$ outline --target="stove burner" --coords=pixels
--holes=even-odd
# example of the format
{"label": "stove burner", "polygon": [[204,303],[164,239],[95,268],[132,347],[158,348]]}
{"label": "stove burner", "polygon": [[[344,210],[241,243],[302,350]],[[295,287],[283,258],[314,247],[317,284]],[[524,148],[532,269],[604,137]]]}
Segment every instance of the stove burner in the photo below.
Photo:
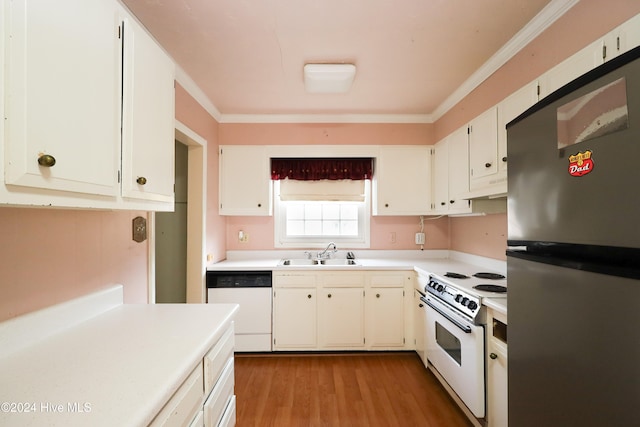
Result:
{"label": "stove burner", "polygon": [[468,276],[463,274],[452,272],[447,272],[444,276],[449,278],[462,279],[466,279],[470,277]]}
{"label": "stove burner", "polygon": [[472,276],[482,279],[496,280],[505,279],[505,276],[500,274],[495,273],[491,273],[482,272],[474,274]]}
{"label": "stove burner", "polygon": [[499,293],[506,293],[507,291],[507,287],[499,285],[487,284],[478,284],[480,285],[473,286],[473,288],[482,291],[492,292]]}

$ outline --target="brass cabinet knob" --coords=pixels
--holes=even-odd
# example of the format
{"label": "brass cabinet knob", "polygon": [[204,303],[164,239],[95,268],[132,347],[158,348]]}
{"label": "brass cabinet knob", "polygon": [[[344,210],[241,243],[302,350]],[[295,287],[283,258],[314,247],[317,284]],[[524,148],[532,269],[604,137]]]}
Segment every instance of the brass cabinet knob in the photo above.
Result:
{"label": "brass cabinet knob", "polygon": [[376,295],[376,298],[380,298],[380,294],[378,292]]}
{"label": "brass cabinet knob", "polygon": [[502,161],[505,162],[507,162],[507,157],[505,156],[506,157],[502,157]]}
{"label": "brass cabinet knob", "polygon": [[332,297],[332,294],[328,294],[327,297],[330,298]]}
{"label": "brass cabinet knob", "polygon": [[492,352],[493,353],[490,353],[489,357],[494,360],[498,358],[498,355],[497,354]]}
{"label": "brass cabinet knob", "polygon": [[307,297],[309,298],[307,299],[310,299],[312,298],[312,295],[310,294],[309,293]]}
{"label": "brass cabinet knob", "polygon": [[257,207],[258,206],[260,208],[262,206],[261,203],[258,203]]}
{"label": "brass cabinet knob", "polygon": [[147,183],[147,179],[144,177],[138,177],[136,180],[136,182],[140,185],[145,185]]}
{"label": "brass cabinet knob", "polygon": [[38,158],[38,164],[41,166],[47,167],[51,167],[55,165],[56,161],[55,157],[52,156],[48,154],[41,154]]}
{"label": "brass cabinet knob", "polygon": [[389,207],[389,204],[387,203],[385,203],[385,207]]}
{"label": "brass cabinet knob", "polygon": [[485,163],[485,167],[488,168],[489,168],[493,165],[490,163]]}

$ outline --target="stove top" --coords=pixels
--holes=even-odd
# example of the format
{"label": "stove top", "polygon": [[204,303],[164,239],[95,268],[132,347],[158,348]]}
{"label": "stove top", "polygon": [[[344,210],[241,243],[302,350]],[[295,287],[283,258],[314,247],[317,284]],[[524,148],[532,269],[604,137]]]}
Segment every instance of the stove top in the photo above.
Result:
{"label": "stove top", "polygon": [[500,288],[481,286],[478,288],[479,285],[487,285],[489,279],[491,285],[507,288],[507,280],[504,275],[497,273],[493,273],[466,271],[447,271],[442,274],[438,273],[431,275],[438,280],[438,281],[468,293],[478,298],[507,298],[507,293]]}

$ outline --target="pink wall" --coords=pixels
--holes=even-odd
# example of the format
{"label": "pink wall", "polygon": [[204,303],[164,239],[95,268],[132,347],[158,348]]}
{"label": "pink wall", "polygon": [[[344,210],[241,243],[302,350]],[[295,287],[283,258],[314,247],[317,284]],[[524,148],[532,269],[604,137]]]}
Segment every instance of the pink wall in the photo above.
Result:
{"label": "pink wall", "polygon": [[175,100],[176,119],[178,120],[207,141],[207,191],[206,252],[212,255],[214,262],[224,259],[226,255],[225,233],[226,227],[226,217],[218,215],[218,177],[219,173],[218,152],[218,143],[219,123],[185,91],[183,87],[176,83]]}
{"label": "pink wall", "polygon": [[119,283],[124,285],[124,298],[126,303],[145,303],[147,299],[147,273],[148,241],[137,243],[131,239],[132,219],[138,216],[145,216],[145,212],[114,212],[16,208],[1,207],[0,212],[0,321],[86,294],[113,284]]}
{"label": "pink wall", "polygon": [[[274,249],[274,217],[237,217],[228,217],[226,240],[228,250],[267,250]],[[419,217],[384,217],[376,216],[371,218],[371,236],[370,249],[385,250],[396,250],[418,249],[421,247],[415,244],[415,233],[420,231]],[[441,218],[436,220],[425,220],[424,230],[426,235],[425,249],[447,249],[449,245],[449,222],[447,218]],[[250,237],[247,242],[238,242],[238,233],[241,230]],[[391,243],[391,233],[395,233],[395,243]],[[347,247],[340,247],[339,249],[350,249]]]}
{"label": "pink wall", "polygon": [[471,254],[474,254],[496,259],[506,260],[506,254],[505,256],[507,233],[507,214],[493,214],[485,216],[459,217],[450,218],[450,249]]}
{"label": "pink wall", "polygon": [[280,124],[234,124],[222,123],[219,128],[220,145],[366,145],[430,145],[435,143],[433,124],[383,124],[349,123],[322,124],[306,123]]}

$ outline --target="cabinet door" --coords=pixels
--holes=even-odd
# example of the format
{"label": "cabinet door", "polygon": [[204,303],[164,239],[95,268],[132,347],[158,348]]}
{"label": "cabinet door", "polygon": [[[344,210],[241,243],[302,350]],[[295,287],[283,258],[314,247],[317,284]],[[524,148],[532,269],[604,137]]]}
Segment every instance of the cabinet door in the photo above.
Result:
{"label": "cabinet door", "polygon": [[134,19],[124,16],[124,48],[123,71],[124,79],[123,102],[123,122],[122,193],[123,197],[174,203],[174,179],[175,155],[174,132],[175,125],[174,104],[174,65],[172,60]]}
{"label": "cabinet door", "polygon": [[404,334],[405,329],[404,320],[404,288],[400,287],[392,288],[372,288],[367,291],[366,301],[368,313],[367,330],[367,345],[371,347],[381,347],[385,348],[404,347],[405,343]]}
{"label": "cabinet door", "polygon": [[474,181],[487,176],[495,174],[498,170],[497,157],[497,108],[493,107],[475,118],[469,125],[469,150],[470,172],[470,189],[474,190]]}
{"label": "cabinet door", "polygon": [[591,44],[565,60],[548,71],[540,77],[540,99],[544,98],[556,90],[599,65],[603,63],[602,52],[602,48],[603,44],[602,40],[597,40]]}
{"label": "cabinet door", "polygon": [[434,145],[433,170],[433,213],[445,213],[448,211],[449,201],[449,138],[445,138]]}
{"label": "cabinet door", "polygon": [[427,365],[426,351],[425,353],[426,345],[425,335],[426,333],[425,325],[426,317],[426,311],[424,307],[424,304],[420,299],[421,294],[416,290],[414,290],[414,308],[413,312],[414,332],[415,337],[414,340],[416,351],[426,367]]}
{"label": "cabinet door", "polygon": [[364,346],[364,288],[321,288],[319,296],[319,321],[320,347],[325,349],[332,348],[340,349],[355,348],[360,348]]}
{"label": "cabinet door", "polygon": [[220,151],[220,178],[219,182],[220,196],[219,214],[226,215],[267,216],[271,214],[272,189],[269,170],[270,166],[265,146],[221,146]]}
{"label": "cabinet door", "polygon": [[537,80],[523,87],[515,92],[498,104],[498,157],[499,171],[506,172],[507,168],[507,136],[506,125],[537,102]]}
{"label": "cabinet door", "polygon": [[467,213],[471,211],[471,205],[469,200],[460,198],[469,191],[469,159],[468,136],[465,128],[460,128],[449,136],[448,141],[448,163],[449,185],[449,194],[448,198],[449,208],[449,213]]}
{"label": "cabinet door", "polygon": [[120,148],[120,43],[118,37],[119,24],[116,3],[110,0],[68,0],[63,2],[45,1],[9,1],[7,24],[6,124],[5,177],[6,184],[117,197]]}
{"label": "cabinet door", "polygon": [[374,215],[418,215],[428,213],[431,207],[431,146],[382,146],[376,162],[376,169],[374,173],[373,210]]}
{"label": "cabinet door", "polygon": [[316,319],[317,313],[315,288],[274,288],[273,310],[273,327],[274,349],[308,349],[317,347],[316,332]]}
{"label": "cabinet door", "polygon": [[508,423],[508,365],[507,352],[505,347],[497,343],[495,339],[490,339],[488,348],[489,352],[489,356],[487,364],[488,370],[487,380],[488,400],[488,419],[490,427],[507,427]]}

